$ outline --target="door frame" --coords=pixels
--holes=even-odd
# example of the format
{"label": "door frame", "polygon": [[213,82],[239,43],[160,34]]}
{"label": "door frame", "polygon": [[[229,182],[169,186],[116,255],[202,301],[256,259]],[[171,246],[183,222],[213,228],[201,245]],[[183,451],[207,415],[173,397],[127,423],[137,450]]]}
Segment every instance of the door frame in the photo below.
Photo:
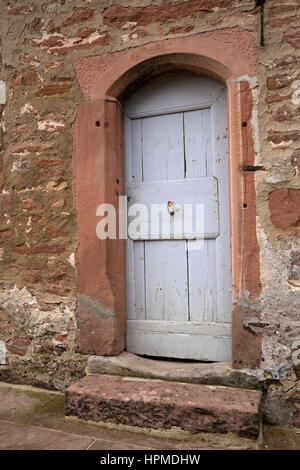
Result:
{"label": "door frame", "polygon": [[[256,69],[255,49],[251,33],[238,29],[217,31],[152,43],[124,51],[81,59],[74,64],[76,75],[86,101],[78,106],[77,117],[72,129],[73,139],[73,186],[74,206],[77,212],[78,232],[79,243],[75,258],[78,278],[77,317],[77,348],[83,354],[116,355],[125,349],[126,307],[126,253],[125,240],[99,240],[96,235],[97,218],[96,209],[100,203],[113,203],[117,208],[118,196],[124,194],[124,164],[122,110],[121,101],[131,92],[151,77],[169,71],[184,70],[216,78],[227,86],[228,121],[231,252],[232,286],[232,368],[259,368],[261,357],[261,335],[252,333],[247,327],[247,318],[259,315],[250,303],[260,296],[259,250],[256,233],[255,182],[253,172],[243,172],[243,166],[254,165],[255,152],[252,85],[255,81]],[[245,296],[250,298],[246,306],[241,301]]]}

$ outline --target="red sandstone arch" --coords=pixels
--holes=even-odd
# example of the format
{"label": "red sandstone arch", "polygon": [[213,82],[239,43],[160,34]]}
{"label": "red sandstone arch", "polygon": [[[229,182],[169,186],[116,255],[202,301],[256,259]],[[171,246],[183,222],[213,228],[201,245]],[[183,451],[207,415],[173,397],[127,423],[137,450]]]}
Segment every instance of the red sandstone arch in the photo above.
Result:
{"label": "red sandstone arch", "polygon": [[[255,229],[255,191],[253,174],[243,175],[242,166],[254,164],[254,144],[252,134],[252,95],[247,77],[256,77],[256,60],[252,34],[244,30],[232,29],[161,41],[111,54],[84,58],[74,64],[78,80],[84,96],[87,101],[78,106],[78,115],[73,127],[73,180],[74,204],[78,214],[78,228],[79,244],[76,256],[76,266],[78,274],[78,347],[83,354],[117,355],[125,348],[126,303],[125,244],[123,240],[99,240],[96,236],[96,209],[99,204],[109,202],[117,205],[118,195],[124,193],[122,108],[119,101],[144,81],[158,74],[173,70],[186,70],[210,76],[226,83],[228,96],[230,202],[231,206],[231,240],[233,299],[237,299],[243,291],[248,290],[252,299],[260,294],[259,267],[259,254]],[[232,318],[233,367],[259,367],[261,352],[261,339],[243,328],[243,319],[250,311],[235,306]],[[247,211],[243,207],[243,203],[247,203]]]}

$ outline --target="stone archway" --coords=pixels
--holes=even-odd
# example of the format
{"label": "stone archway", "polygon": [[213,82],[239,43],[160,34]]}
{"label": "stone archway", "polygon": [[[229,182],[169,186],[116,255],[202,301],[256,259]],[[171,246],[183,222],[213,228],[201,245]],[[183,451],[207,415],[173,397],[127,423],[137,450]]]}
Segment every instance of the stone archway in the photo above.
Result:
{"label": "stone archway", "polygon": [[[79,244],[76,256],[76,265],[78,276],[78,348],[84,354],[118,355],[125,347],[126,304],[125,279],[125,240],[99,240],[96,236],[96,209],[100,203],[111,203],[117,206],[118,195],[124,194],[122,109],[120,100],[151,76],[172,70],[187,70],[217,78],[226,83],[228,92],[229,152],[229,165],[231,220],[232,282],[233,302],[246,290],[252,300],[260,294],[259,265],[259,255],[255,227],[255,190],[253,173],[243,174],[242,167],[254,163],[254,143],[252,129],[252,94],[250,84],[256,73],[254,47],[251,34],[240,30],[224,30],[149,44],[130,50],[94,57],[84,58],[75,64],[78,80],[87,101],[78,106],[77,118],[73,128],[74,147],[73,158],[73,179],[74,205],[78,214],[78,226]],[[232,357],[233,367],[240,368],[245,367],[254,368],[259,366],[261,354],[261,339],[243,328],[243,319],[251,312],[235,305],[232,314]]]}

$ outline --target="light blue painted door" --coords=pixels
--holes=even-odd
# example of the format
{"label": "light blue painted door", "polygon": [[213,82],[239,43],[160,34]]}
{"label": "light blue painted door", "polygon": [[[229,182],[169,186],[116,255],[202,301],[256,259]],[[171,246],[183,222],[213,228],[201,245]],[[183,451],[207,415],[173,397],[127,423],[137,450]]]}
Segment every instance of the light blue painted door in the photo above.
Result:
{"label": "light blue painted door", "polygon": [[[208,361],[226,361],[231,359],[230,323],[231,309],[231,286],[230,253],[226,91],[224,85],[209,78],[183,73],[166,75],[151,81],[128,99],[124,108],[126,187],[128,199],[128,218],[129,236],[127,243],[127,350],[136,354]],[[197,203],[204,208],[203,218],[204,228],[195,225],[195,212],[190,213],[190,224],[188,228],[183,224],[184,204],[194,207]],[[153,204],[160,208],[159,224],[154,227],[150,216]],[[200,233],[204,239],[201,248],[195,249],[195,239]],[[138,214],[138,230],[132,230],[132,223]],[[144,206],[148,211],[136,212],[136,203]]]}

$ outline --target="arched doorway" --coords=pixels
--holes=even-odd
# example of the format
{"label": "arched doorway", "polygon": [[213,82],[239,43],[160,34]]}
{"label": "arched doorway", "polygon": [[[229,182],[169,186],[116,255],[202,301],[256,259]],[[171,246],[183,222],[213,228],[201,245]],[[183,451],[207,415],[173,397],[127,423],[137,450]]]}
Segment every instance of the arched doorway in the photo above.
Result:
{"label": "arched doorway", "polygon": [[231,320],[232,366],[236,368],[257,368],[260,364],[262,347],[260,334],[256,335],[245,326],[246,319],[256,317],[259,312],[240,303],[248,294],[251,301],[260,295],[259,249],[256,234],[255,183],[254,172],[242,172],[244,165],[254,165],[255,159],[253,120],[253,98],[252,89],[256,74],[255,46],[252,33],[234,29],[205,33],[193,36],[163,40],[111,54],[83,58],[74,64],[77,78],[85,100],[77,109],[77,117],[72,128],[73,142],[73,198],[78,217],[78,247],[75,258],[78,277],[77,302],[77,339],[78,349],[82,354],[117,355],[126,348],[126,284],[125,239],[98,240],[95,229],[99,220],[95,214],[99,204],[110,203],[117,207],[118,195],[124,194],[123,129],[122,117],[123,109],[120,101],[141,83],[162,73],[183,70],[211,77],[226,84],[228,105],[228,132],[230,207],[232,305]]}
{"label": "arched doorway", "polygon": [[[127,244],[127,350],[136,354],[208,361],[229,361],[231,356],[230,324],[232,303],[231,290],[229,190],[227,138],[227,110],[225,85],[213,79],[187,72],[172,72],[152,79],[132,94],[124,104],[125,180],[130,224],[134,213],[140,216],[139,233],[134,233],[130,229]],[[204,226],[195,226],[196,204],[204,208]],[[156,209],[160,212],[161,222],[155,229],[151,223]],[[147,216],[133,212],[141,203],[147,209]],[[194,237],[204,237],[203,243],[195,242]],[[184,225],[191,221],[190,230]]]}

